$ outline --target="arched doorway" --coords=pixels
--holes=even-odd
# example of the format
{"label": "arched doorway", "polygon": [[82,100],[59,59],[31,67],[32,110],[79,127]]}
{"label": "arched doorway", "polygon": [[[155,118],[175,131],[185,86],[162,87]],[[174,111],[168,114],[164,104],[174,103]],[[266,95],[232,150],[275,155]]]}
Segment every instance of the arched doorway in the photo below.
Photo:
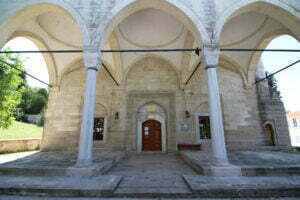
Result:
{"label": "arched doorway", "polygon": [[151,103],[143,106],[138,110],[137,117],[137,151],[139,152],[156,151],[165,152],[166,150],[167,143],[166,122],[166,116],[164,111],[159,105]]}
{"label": "arched doorway", "polygon": [[274,130],[272,125],[270,124],[266,124],[264,128],[264,130],[268,140],[272,146],[276,146],[275,145]]}
{"label": "arched doorway", "polygon": [[161,135],[162,137],[161,130],[161,124],[159,121],[153,120],[147,120],[149,121],[145,121],[142,125],[142,151],[161,151],[162,149],[162,140]]}

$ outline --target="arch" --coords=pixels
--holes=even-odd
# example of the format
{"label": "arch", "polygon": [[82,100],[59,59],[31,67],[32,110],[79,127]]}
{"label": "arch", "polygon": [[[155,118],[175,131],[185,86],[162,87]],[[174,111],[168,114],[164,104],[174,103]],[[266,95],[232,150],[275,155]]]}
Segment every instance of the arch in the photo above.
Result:
{"label": "arch", "polygon": [[133,67],[134,69],[135,65],[143,60],[148,58],[152,58],[161,60],[171,67],[175,72],[178,80],[179,80],[180,74],[175,65],[169,60],[163,56],[155,54],[149,54],[145,55],[142,55],[135,59],[127,68],[124,73],[124,81],[126,81],[128,76]]}
{"label": "arch", "polygon": [[[271,41],[277,37],[281,36],[282,35],[289,35],[292,37],[293,37],[299,41],[299,39],[295,36],[288,30],[287,29],[283,29],[281,30],[277,30],[264,35],[258,44],[259,45],[255,48],[262,49],[266,48]],[[247,78],[247,82],[250,84],[254,82],[255,81],[255,77],[258,65],[261,58],[261,56],[263,52],[254,52],[251,57],[249,62],[248,67],[246,74]]]}
{"label": "arch", "polygon": [[209,102],[208,101],[205,101],[201,102],[198,104],[197,105],[195,108],[196,108],[195,111],[198,112],[205,113],[209,113]]}
{"label": "arch", "polygon": [[[10,27],[17,27],[17,25],[20,24],[27,19],[26,16],[37,15],[41,14],[48,11],[52,9],[59,9],[63,10],[66,14],[72,17],[72,18],[80,28],[80,31],[84,44],[89,44],[90,38],[88,31],[88,29],[84,20],[78,11],[69,4],[64,1],[42,0],[28,0],[25,2],[16,4],[13,8],[9,9],[0,19],[0,25],[6,23],[5,25],[13,24],[14,25]],[[32,13],[32,9],[36,9],[38,11],[36,12]],[[18,19],[23,19],[18,22],[18,23],[17,22]],[[2,46],[1,42],[0,45]]]}
{"label": "arch", "polygon": [[209,35],[206,30],[204,25],[196,14],[189,8],[188,8],[186,4],[177,0],[175,4],[173,0],[129,0],[127,1],[122,1],[115,6],[108,15],[109,16],[105,25],[105,26],[99,25],[96,34],[97,38],[98,37],[95,41],[99,42],[99,48],[102,48],[105,44],[105,42],[116,26],[124,19],[130,15],[140,10],[148,8],[155,8],[166,12],[172,15],[177,19],[181,21],[191,31],[197,41],[198,41],[199,45],[201,41],[205,42],[209,42]]}
{"label": "arch", "polygon": [[[40,50],[50,50],[49,46],[46,43],[42,38],[30,32],[24,31],[15,31],[7,41],[6,43],[18,37],[22,37],[27,39],[34,43],[38,48]],[[57,66],[54,58],[52,54],[42,54],[47,66],[49,79],[49,84],[55,86],[58,84],[58,77]]]}
{"label": "arch", "polygon": [[100,102],[102,103],[96,102],[95,105],[95,116],[99,115],[107,117],[108,115],[108,110],[106,105],[103,104],[105,103]]}
{"label": "arch", "polygon": [[[142,129],[143,123],[149,120],[155,120],[161,123],[161,138],[162,148],[162,152],[166,152],[167,150],[167,140],[166,117],[166,113],[164,108],[160,105],[155,102],[147,102],[147,103],[139,107],[137,111],[137,120],[137,137],[136,135],[137,143],[136,141],[137,147],[137,152],[142,152]],[[147,107],[152,107],[156,109],[156,111],[147,109]]]}
{"label": "arch", "polygon": [[263,126],[264,128],[264,133],[268,140],[268,142],[270,142],[272,146],[275,146],[276,144],[275,130],[274,127],[275,127],[273,123],[271,122],[265,122]]}
{"label": "arch", "polygon": [[69,64],[65,67],[64,68],[61,72],[59,76],[58,85],[61,86],[62,81],[64,77],[70,73],[71,73],[78,70],[82,68],[82,66],[84,66],[83,62],[83,58],[82,57],[74,60]]}
{"label": "arch", "polygon": [[229,6],[224,12],[220,14],[223,17],[218,21],[216,30],[216,38],[220,41],[222,31],[226,23],[232,18],[247,12],[252,11],[259,12],[263,14],[271,17],[280,22],[293,32],[295,35],[299,35],[300,31],[299,22],[299,10],[281,1],[269,0],[251,0],[243,1],[237,0],[231,5],[235,6]]}
{"label": "arch", "polygon": [[[63,79],[63,77],[70,73],[71,73],[78,70],[82,68],[85,69],[87,69],[84,66],[84,62],[83,57],[79,57],[81,58],[78,58],[74,60],[69,64],[65,67],[64,68],[60,74],[58,80],[58,85],[60,85]],[[102,60],[103,63],[110,69],[111,69],[110,64],[104,60]],[[103,73],[103,68],[102,66],[99,70],[99,73]]]}
{"label": "arch", "polygon": [[[219,63],[218,67],[220,67],[238,74],[241,78],[243,82],[245,88],[249,88],[250,86],[248,82],[247,76],[246,73],[238,63],[234,60],[227,56],[223,54],[221,54],[219,59]],[[200,75],[205,72],[204,67],[199,67],[201,68],[197,70]],[[190,69],[188,74],[191,74],[192,72],[198,64],[197,61],[191,69]],[[193,76],[192,80],[195,80],[196,76]],[[184,87],[186,87],[185,85]]]}
{"label": "arch", "polygon": [[127,86],[129,78],[129,76],[134,69],[138,68],[138,64],[142,62],[143,60],[150,59],[155,59],[155,60],[160,62],[160,64],[165,64],[166,67],[163,68],[167,69],[171,69],[171,71],[173,71],[175,75],[176,85],[177,88],[180,88],[180,77],[179,73],[174,65],[169,61],[165,58],[163,56],[150,54],[151,55],[147,55],[141,56],[138,58],[126,69],[124,78],[123,82],[125,86]]}
{"label": "arch", "polygon": [[243,82],[245,88],[250,88],[249,83],[247,79],[246,73],[243,71],[241,66],[236,62],[232,59],[227,56],[223,55],[220,55],[220,59],[219,66],[227,70],[233,71],[234,72],[240,75],[241,78]]}

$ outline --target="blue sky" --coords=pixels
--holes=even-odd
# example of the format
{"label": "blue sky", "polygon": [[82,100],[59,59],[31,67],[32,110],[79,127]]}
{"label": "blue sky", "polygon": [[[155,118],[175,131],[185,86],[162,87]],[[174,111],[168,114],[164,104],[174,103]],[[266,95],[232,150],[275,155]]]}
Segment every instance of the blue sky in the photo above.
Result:
{"label": "blue sky", "polygon": [[[41,54],[19,54],[19,55],[24,62],[26,72],[30,73],[31,74],[48,83],[49,81],[48,71],[47,66],[43,57]],[[39,50],[35,44],[29,40],[21,37],[19,37],[10,41],[6,44],[4,48],[9,47],[13,50],[19,51],[26,50],[34,50],[38,51]],[[33,87],[42,87],[47,88],[48,86],[43,84],[31,78],[27,78],[28,84]]]}
{"label": "blue sky", "polygon": [[[278,74],[274,77],[278,80],[278,84],[286,110],[291,111],[300,111],[300,93],[299,89],[300,83],[300,64],[298,64]],[[270,72],[274,72],[300,59],[300,53],[294,53],[264,52],[262,55],[262,60],[264,64],[266,70]],[[20,57],[25,61],[25,68],[27,72],[47,82],[49,81],[47,68],[44,60],[41,54],[24,54]],[[274,39],[268,46],[267,48],[271,49],[300,49],[300,43],[292,37],[287,35],[285,35]],[[5,45],[14,50],[38,50],[36,46],[29,40],[22,38],[16,38]],[[32,79],[28,78],[28,82],[30,86],[37,87],[48,87]]]}
{"label": "blue sky", "polygon": [[[299,90],[300,82],[300,64],[298,64],[274,76],[278,81],[279,90],[280,90],[283,102],[287,111],[300,111],[300,88]],[[300,59],[300,53],[289,53],[275,52],[277,53],[271,52],[264,52],[262,55],[262,60],[264,64],[266,71],[274,72]],[[267,48],[272,49],[300,49],[300,44],[297,40],[290,36],[286,35],[273,39]]]}

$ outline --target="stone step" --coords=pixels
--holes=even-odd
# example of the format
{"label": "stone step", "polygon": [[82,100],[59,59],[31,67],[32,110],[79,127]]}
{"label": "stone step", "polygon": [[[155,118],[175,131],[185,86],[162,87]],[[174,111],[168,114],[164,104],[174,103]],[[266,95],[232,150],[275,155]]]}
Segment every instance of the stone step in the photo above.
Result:
{"label": "stone step", "polygon": [[[239,174],[234,172],[236,174],[235,175],[242,176],[283,176],[296,175],[300,175],[300,165],[278,165],[275,164],[271,165],[264,165],[266,166],[261,165],[257,166],[253,165],[230,165],[226,167],[220,167],[222,173],[226,176],[226,172],[230,173],[230,176],[234,175],[232,172],[234,169],[235,171],[239,170],[240,172]],[[199,174],[209,176],[209,175],[213,175],[215,169],[218,169],[219,167],[215,167],[206,163],[205,164],[202,160],[201,162],[194,158],[188,153],[184,152],[180,152],[179,155],[185,162]]]}
{"label": "stone step", "polygon": [[300,176],[274,177],[221,177],[203,176],[199,175],[197,176],[185,175],[183,177],[186,182],[189,186],[193,193],[198,196],[209,198],[233,198],[237,197],[258,198],[265,198],[296,197],[300,197]]}
{"label": "stone step", "polygon": [[121,180],[121,176],[104,175],[104,176],[83,177],[79,176],[38,176],[0,176],[0,194],[5,195],[31,195],[55,197],[59,196],[60,197],[110,197],[113,193],[119,184]]}
{"label": "stone step", "polygon": [[191,190],[182,189],[174,187],[165,188],[151,187],[142,187],[135,188],[128,186],[128,188],[124,187],[120,189],[118,187],[122,177],[111,175],[104,175],[100,176],[87,177],[75,176],[14,176],[0,176],[0,195],[12,195],[35,196],[60,197],[99,197],[122,198],[210,198],[269,198],[296,197],[300,198],[300,177],[297,176],[293,177],[217,177],[194,175],[185,175],[182,177]]}
{"label": "stone step", "polygon": [[[41,166],[37,167],[31,166],[33,167],[27,166],[17,166],[1,165],[0,168],[0,175],[17,175],[38,176],[61,176],[79,173],[83,172],[81,168],[76,168],[73,166],[55,167],[57,166]],[[90,168],[89,169],[88,173],[91,174],[99,174],[97,175],[105,174],[113,168],[123,157],[121,156],[114,159],[105,160],[100,163],[94,163],[94,165]],[[87,173],[86,169],[84,173]]]}

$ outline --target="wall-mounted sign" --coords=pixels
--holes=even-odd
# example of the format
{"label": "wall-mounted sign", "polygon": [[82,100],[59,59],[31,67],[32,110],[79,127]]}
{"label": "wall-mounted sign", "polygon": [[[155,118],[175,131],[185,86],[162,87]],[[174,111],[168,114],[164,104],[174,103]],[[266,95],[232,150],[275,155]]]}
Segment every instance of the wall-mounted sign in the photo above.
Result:
{"label": "wall-mounted sign", "polygon": [[188,125],[183,123],[181,124],[180,125],[180,131],[183,132],[187,132],[188,130]]}

